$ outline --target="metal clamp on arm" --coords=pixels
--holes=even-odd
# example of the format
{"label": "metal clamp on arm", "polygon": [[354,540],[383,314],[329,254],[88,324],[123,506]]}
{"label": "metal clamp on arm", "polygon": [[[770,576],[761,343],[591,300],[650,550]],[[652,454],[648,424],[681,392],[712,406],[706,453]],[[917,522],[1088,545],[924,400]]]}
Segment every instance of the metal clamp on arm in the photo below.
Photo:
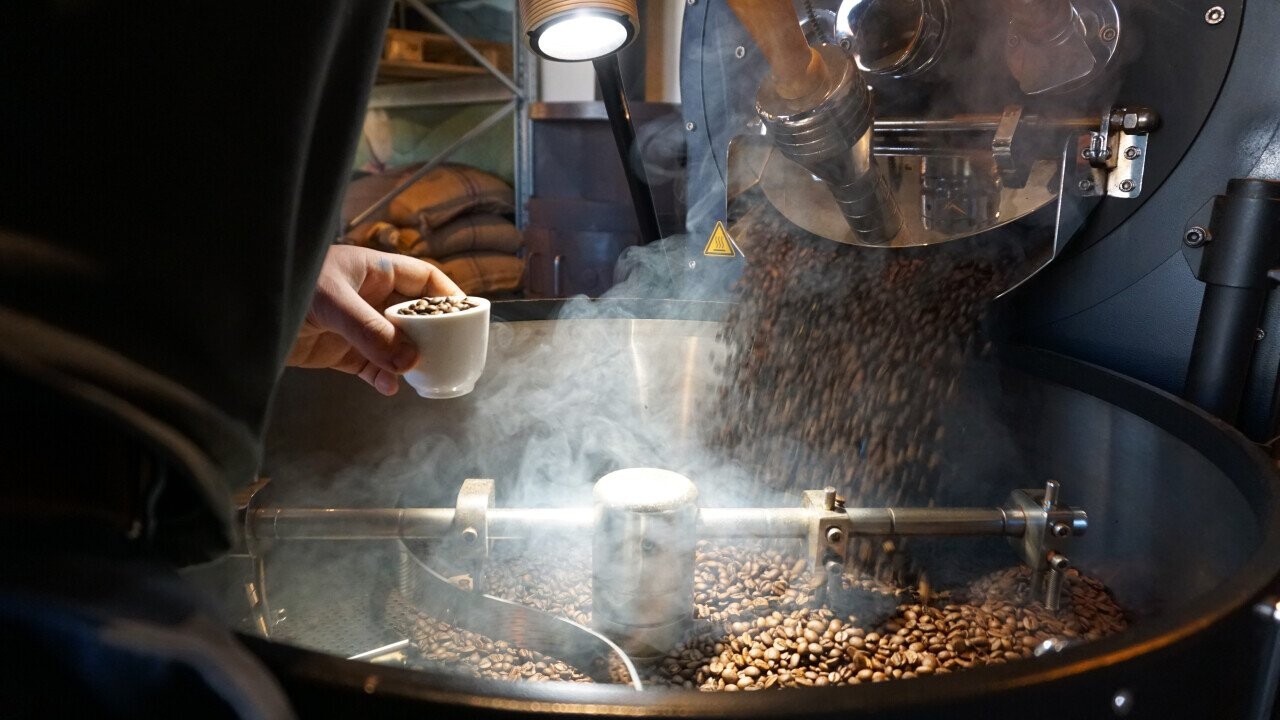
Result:
{"label": "metal clamp on arm", "polygon": [[1021,514],[1025,520],[1025,528],[1020,537],[1010,537],[1010,542],[1022,559],[1032,570],[1032,591],[1042,597],[1044,606],[1051,610],[1059,610],[1065,574],[1071,563],[1061,551],[1070,537],[1083,534],[1087,527],[1087,517],[1083,510],[1061,507],[1058,502],[1060,483],[1050,479],[1043,491],[1014,490],[1006,506],[1008,512]]}
{"label": "metal clamp on arm", "polygon": [[857,536],[1005,536],[1032,572],[1032,588],[1047,609],[1056,610],[1060,607],[1061,590],[1070,561],[1062,552],[1069,537],[1082,535],[1088,527],[1087,513],[1082,509],[1058,505],[1059,482],[1049,480],[1044,490],[1015,490],[1003,508],[844,508],[833,488],[805,492],[803,504],[810,516],[807,535],[809,561],[815,572],[821,573],[837,567],[847,567],[850,559],[849,540]]}
{"label": "metal clamp on arm", "polygon": [[1135,198],[1141,194],[1148,143],[1148,134],[1159,127],[1161,118],[1152,110],[1141,107],[1114,107],[1103,113],[1098,129],[1090,132],[1087,146],[1081,150],[1081,157],[1094,168],[1094,181],[1091,194],[1122,198]]}

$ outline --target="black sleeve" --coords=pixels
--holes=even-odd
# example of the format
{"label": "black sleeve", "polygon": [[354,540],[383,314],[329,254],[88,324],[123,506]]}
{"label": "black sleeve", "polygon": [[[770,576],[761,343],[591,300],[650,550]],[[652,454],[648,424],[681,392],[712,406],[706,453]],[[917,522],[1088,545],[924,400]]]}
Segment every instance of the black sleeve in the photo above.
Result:
{"label": "black sleeve", "polygon": [[[272,390],[306,308],[326,245],[336,235],[340,197],[350,166],[391,0],[298,0],[197,2],[190,0],[0,2],[0,103],[6,119],[0,132],[0,374],[69,402],[89,405],[105,422],[122,423],[165,457],[188,504],[193,523],[214,523],[225,540],[228,485],[249,481],[260,457],[260,439]],[[21,425],[21,410],[0,405],[0,420]],[[11,436],[6,451],[22,452]]]}

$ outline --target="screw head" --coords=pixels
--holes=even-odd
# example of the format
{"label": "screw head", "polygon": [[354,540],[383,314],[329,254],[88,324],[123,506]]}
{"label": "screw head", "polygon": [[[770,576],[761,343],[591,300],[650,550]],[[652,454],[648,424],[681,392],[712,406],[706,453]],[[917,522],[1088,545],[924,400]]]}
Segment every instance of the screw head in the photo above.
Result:
{"label": "screw head", "polygon": [[1126,192],[1132,192],[1136,186],[1134,182],[1129,179],[1127,179],[1120,182],[1119,187],[1121,191]]}
{"label": "screw head", "polygon": [[1017,47],[1020,43],[1020,37],[1016,35],[1010,34],[1007,38],[1007,45],[1009,48],[1013,48]]}
{"label": "screw head", "polygon": [[697,127],[696,123],[692,121],[685,122],[685,129],[690,132],[695,131]]}
{"label": "screw head", "polygon": [[1087,192],[1093,189],[1094,185],[1092,180],[1086,178],[1080,180],[1077,184],[1078,189],[1083,192]]}
{"label": "screw head", "polygon": [[1093,153],[1092,148],[1086,147],[1081,150],[1080,154],[1082,159],[1089,160],[1093,159]]}
{"label": "screw head", "polygon": [[467,527],[462,532],[462,539],[468,544],[476,542],[478,538],[478,532],[473,527]]}
{"label": "screw head", "polygon": [[1071,534],[1071,529],[1066,523],[1055,523],[1051,529],[1053,536],[1060,538],[1066,537]]}
{"label": "screw head", "polygon": [[697,264],[696,260],[689,260],[687,264],[690,269],[694,269],[696,268]]}
{"label": "screw head", "polygon": [[1112,710],[1117,717],[1122,717],[1126,716],[1132,711],[1133,699],[1132,693],[1126,689],[1121,689],[1114,694],[1111,703]]}
{"label": "screw head", "polygon": [[1184,236],[1184,242],[1187,246],[1195,248],[1202,246],[1210,240],[1210,234],[1206,229],[1200,226],[1194,226],[1188,230]]}
{"label": "screw head", "polygon": [[1100,36],[1103,41],[1109,43],[1115,41],[1118,35],[1117,29],[1113,26],[1105,26],[1100,29]]}
{"label": "screw head", "polygon": [[837,527],[829,527],[826,534],[827,540],[831,543],[839,543],[843,541],[844,537],[842,530]]}
{"label": "screw head", "polygon": [[1262,328],[1257,328],[1255,332],[1255,339],[1258,341],[1262,341],[1266,336],[1266,330]]}
{"label": "screw head", "polygon": [[1142,150],[1136,146],[1130,146],[1125,149],[1124,154],[1125,158],[1132,160],[1142,156]]}
{"label": "screw head", "polygon": [[1215,5],[1207,10],[1204,17],[1206,23],[1212,25],[1216,25],[1222,22],[1225,18],[1225,10],[1220,6]]}
{"label": "screw head", "polygon": [[734,53],[735,58],[740,59],[744,58],[746,53],[745,46],[740,45],[735,48]]}

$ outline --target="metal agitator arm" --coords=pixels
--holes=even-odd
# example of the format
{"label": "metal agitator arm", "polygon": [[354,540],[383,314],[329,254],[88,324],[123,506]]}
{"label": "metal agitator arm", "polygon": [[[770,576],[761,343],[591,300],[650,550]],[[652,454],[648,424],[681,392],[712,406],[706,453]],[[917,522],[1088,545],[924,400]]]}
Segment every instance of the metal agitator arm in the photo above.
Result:
{"label": "metal agitator arm", "polygon": [[[1089,522],[1085,510],[1058,504],[1059,483],[1050,480],[1043,490],[1015,490],[1004,506],[995,508],[846,508],[834,489],[805,491],[801,508],[696,508],[696,534],[698,538],[737,538],[798,539],[806,541],[808,561],[816,574],[836,570],[850,562],[850,540],[871,536],[1007,536],[1022,561],[1033,570],[1033,586],[1050,610],[1059,606],[1063,575],[1070,563],[1062,551],[1069,538],[1084,534]],[[452,552],[484,559],[491,540],[525,538],[541,533],[594,531],[596,522],[595,508],[493,508],[492,480],[467,480],[454,508],[381,508],[377,509],[256,507],[251,501],[241,508],[244,531],[249,542],[284,540],[452,539]]]}

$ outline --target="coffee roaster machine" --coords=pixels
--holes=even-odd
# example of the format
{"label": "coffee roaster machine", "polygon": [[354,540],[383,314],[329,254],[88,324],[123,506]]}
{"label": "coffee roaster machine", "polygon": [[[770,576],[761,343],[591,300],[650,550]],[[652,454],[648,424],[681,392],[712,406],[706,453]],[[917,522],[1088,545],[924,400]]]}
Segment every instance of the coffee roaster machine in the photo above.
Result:
{"label": "coffee roaster machine", "polygon": [[[1280,488],[1270,461],[1254,443],[1273,432],[1277,353],[1270,272],[1280,261],[1280,119],[1280,74],[1275,72],[1280,6],[1256,1],[1197,6],[1188,2],[865,0],[795,7],[795,26],[829,70],[812,103],[781,96],[762,47],[722,3],[687,0],[681,87],[691,157],[688,284],[701,294],[732,279],[735,263],[760,261],[744,229],[761,213],[774,213],[799,230],[872,253],[978,252],[985,243],[1015,244],[1024,262],[1001,307],[1008,342],[961,385],[983,389],[981,403],[956,402],[944,451],[947,494],[931,507],[850,507],[832,489],[810,488],[796,496],[748,497],[732,458],[710,457],[701,441],[717,389],[723,302],[696,299],[495,303],[487,374],[471,396],[429,404],[407,394],[385,401],[340,377],[290,372],[284,378],[268,439],[267,480],[243,491],[237,505],[245,543],[231,560],[192,576],[226,592],[249,642],[305,713],[416,714],[430,709],[454,717],[570,716],[779,717],[1272,717],[1280,671]],[[1102,579],[1133,616],[1132,629],[1097,642],[1041,647],[1035,659],[946,676],[843,688],[724,694],[643,687],[643,665],[673,644],[688,621],[693,542],[701,538],[789,538],[801,544],[813,576],[828,582],[846,565],[851,539],[907,535],[949,559],[1030,566],[1038,602],[1055,607],[1064,570],[1074,563]],[[399,665],[409,644],[382,621],[390,590],[433,617],[570,660],[606,684],[512,683]],[[570,542],[592,546],[592,628],[486,595],[483,578],[498,543],[518,543],[550,554]]]}

